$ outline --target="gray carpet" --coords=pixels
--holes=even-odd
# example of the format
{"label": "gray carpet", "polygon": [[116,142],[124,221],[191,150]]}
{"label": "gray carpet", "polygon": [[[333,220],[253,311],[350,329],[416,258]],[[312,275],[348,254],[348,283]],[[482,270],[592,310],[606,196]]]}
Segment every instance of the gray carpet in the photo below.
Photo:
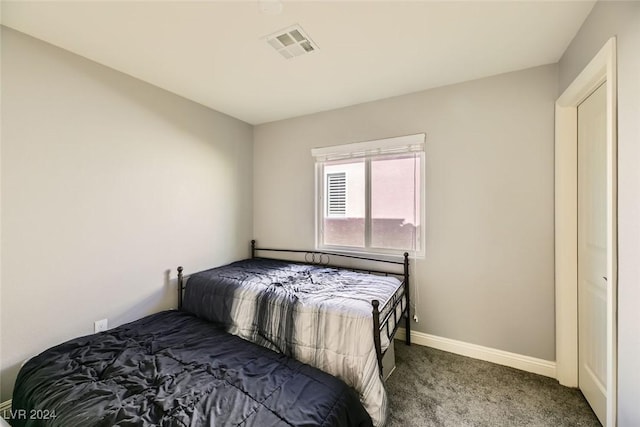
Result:
{"label": "gray carpet", "polygon": [[417,345],[408,346],[397,340],[395,344],[396,368],[386,383],[390,404],[390,418],[389,427],[422,426],[464,427],[469,426],[505,427],[520,426],[552,427],[569,426],[601,426],[579,390],[562,386],[554,379]]}

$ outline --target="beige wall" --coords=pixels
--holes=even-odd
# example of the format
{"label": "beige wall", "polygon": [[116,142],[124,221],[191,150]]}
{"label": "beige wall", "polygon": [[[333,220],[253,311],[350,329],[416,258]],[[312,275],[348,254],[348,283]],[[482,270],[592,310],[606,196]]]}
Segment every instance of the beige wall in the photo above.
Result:
{"label": "beige wall", "polygon": [[640,2],[598,2],[559,62],[560,93],[567,87],[610,37],[617,36],[618,98],[618,247],[619,267],[618,302],[618,426],[623,427],[640,425],[640,327],[640,129]]}
{"label": "beige wall", "polygon": [[2,400],[8,399],[19,364],[27,357],[70,338],[93,333],[93,320],[108,318],[111,327],[177,304],[175,283],[168,281],[167,270],[175,278],[175,267],[180,263],[190,272],[247,256],[252,230],[252,126],[19,33],[2,28],[2,145],[1,150],[2,240],[2,282],[1,342]]}
{"label": "beige wall", "polygon": [[555,360],[553,235],[554,103],[557,96],[557,66],[549,65],[332,111],[256,126],[254,130],[254,229],[256,239],[268,246],[311,248],[314,244],[314,165],[310,148],[426,132],[426,259],[418,261],[414,282],[419,289],[418,313],[420,322],[413,325],[418,331],[544,359]]}

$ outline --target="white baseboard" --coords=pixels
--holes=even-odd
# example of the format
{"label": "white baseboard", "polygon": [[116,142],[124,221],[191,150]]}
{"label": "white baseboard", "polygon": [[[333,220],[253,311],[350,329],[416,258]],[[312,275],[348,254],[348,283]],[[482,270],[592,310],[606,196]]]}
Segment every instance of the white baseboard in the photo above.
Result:
{"label": "white baseboard", "polygon": [[[556,379],[556,362],[532,357],[509,352],[464,342],[432,335],[412,330],[411,335],[412,342],[419,345],[426,346],[452,353],[511,367],[525,371],[549,377]],[[406,333],[405,328],[399,328],[394,338],[404,340]]]}

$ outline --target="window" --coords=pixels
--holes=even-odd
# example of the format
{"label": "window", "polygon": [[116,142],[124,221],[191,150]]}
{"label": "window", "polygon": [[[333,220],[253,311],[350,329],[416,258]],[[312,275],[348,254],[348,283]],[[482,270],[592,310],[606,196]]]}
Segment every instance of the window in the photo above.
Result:
{"label": "window", "polygon": [[314,149],[312,153],[316,159],[317,177],[317,248],[327,250],[383,254],[400,254],[406,251],[419,255],[423,253],[423,220],[424,134]]}

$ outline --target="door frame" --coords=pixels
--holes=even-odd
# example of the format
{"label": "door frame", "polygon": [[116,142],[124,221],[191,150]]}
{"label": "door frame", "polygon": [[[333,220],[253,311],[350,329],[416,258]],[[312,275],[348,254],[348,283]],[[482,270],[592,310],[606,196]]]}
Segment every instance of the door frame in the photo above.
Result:
{"label": "door frame", "polygon": [[607,92],[606,98],[607,190],[607,323],[606,353],[607,357],[607,396],[606,426],[612,427],[616,426],[617,404],[617,209],[617,93],[616,70],[616,39],[612,36],[557,100],[555,106],[555,273],[556,295],[556,369],[558,381],[565,386],[578,387],[578,317],[577,194],[577,106],[605,81]]}

